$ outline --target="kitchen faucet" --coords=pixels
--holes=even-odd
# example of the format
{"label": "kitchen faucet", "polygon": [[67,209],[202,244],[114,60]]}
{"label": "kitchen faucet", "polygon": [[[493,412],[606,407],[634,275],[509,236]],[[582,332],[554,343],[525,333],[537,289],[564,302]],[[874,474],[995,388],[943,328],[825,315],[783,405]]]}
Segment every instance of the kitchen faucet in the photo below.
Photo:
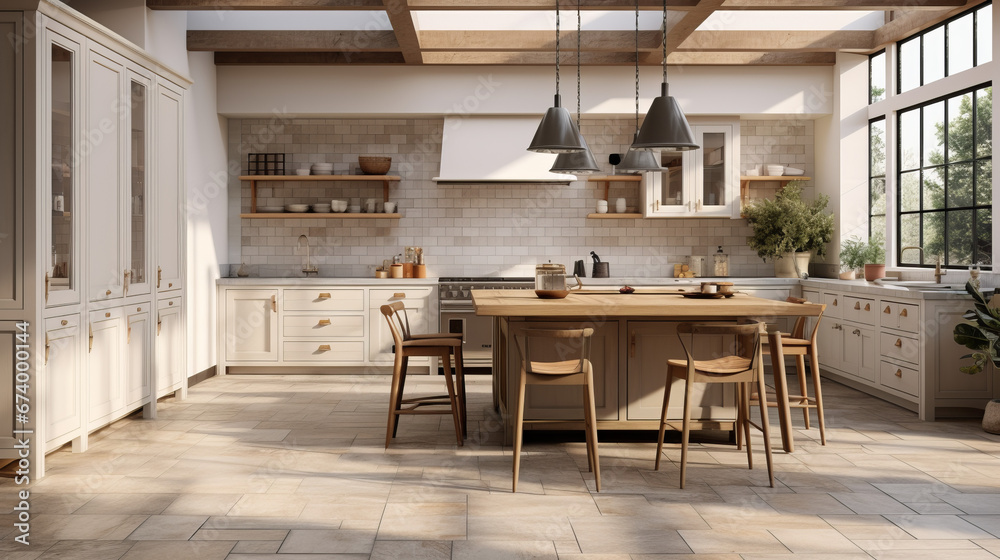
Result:
{"label": "kitchen faucet", "polygon": [[[934,273],[935,283],[940,284],[941,282],[941,277],[947,274],[947,271],[941,269],[941,255],[939,254],[936,258],[936,263]],[[924,258],[924,248],[917,246],[908,246],[902,248],[900,251],[900,259],[902,259],[903,252],[909,249],[915,249],[920,251],[920,264],[923,264]]]}
{"label": "kitchen faucet", "polygon": [[304,246],[306,250],[305,266],[303,267],[302,271],[307,277],[311,274],[318,274],[318,269],[311,264],[310,255],[310,244],[307,235],[304,234],[299,236],[298,241],[299,246]]}

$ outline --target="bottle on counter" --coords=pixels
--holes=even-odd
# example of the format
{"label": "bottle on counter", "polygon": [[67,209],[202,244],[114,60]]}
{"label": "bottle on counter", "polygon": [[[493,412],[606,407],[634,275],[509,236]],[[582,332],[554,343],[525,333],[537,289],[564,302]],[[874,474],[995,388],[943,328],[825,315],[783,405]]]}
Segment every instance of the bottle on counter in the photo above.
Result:
{"label": "bottle on counter", "polygon": [[729,255],[723,252],[722,246],[718,246],[718,250],[714,255],[714,277],[728,277],[729,273]]}

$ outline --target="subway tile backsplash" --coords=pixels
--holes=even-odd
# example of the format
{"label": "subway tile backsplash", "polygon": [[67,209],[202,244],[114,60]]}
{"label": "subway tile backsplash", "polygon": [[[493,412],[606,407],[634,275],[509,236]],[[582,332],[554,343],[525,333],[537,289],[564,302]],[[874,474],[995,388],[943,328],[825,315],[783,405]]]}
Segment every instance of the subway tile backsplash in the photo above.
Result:
{"label": "subway tile backsplash", "polygon": [[[430,276],[533,275],[535,264],[542,262],[564,263],[570,271],[574,260],[590,261],[591,250],[610,263],[612,277],[671,277],[674,263],[686,262],[689,255],[711,256],[720,244],[729,255],[732,276],[773,276],[773,264],[763,262],[746,246],[747,222],[725,218],[600,220],[586,218],[603,194],[603,186],[581,180],[566,184],[438,184],[431,180],[439,171],[442,118],[229,119],[230,169],[246,174],[248,153],[286,153],[286,173],[319,162],[333,163],[335,174],[358,174],[358,155],[392,155],[391,173],[403,178],[390,186],[389,200],[397,203],[401,219],[303,219],[239,219],[240,257],[255,276],[301,276],[306,254],[297,241],[301,234],[309,235],[312,262],[324,277],[373,277],[375,267],[412,245],[422,246]],[[813,120],[763,120],[741,120],[741,173],[757,164],[778,163],[804,169],[807,176],[813,174]],[[289,182],[258,184],[258,206],[324,202],[343,198],[362,205],[370,197],[382,202],[382,183],[335,183]],[[629,118],[584,119],[581,128],[605,176],[612,173],[609,154],[626,152],[631,141],[635,122]],[[639,207],[638,185],[612,184],[609,198],[625,197],[629,206]],[[240,194],[239,212],[250,211],[250,187],[233,173],[229,187]],[[754,189],[753,196],[771,196],[775,189]]]}

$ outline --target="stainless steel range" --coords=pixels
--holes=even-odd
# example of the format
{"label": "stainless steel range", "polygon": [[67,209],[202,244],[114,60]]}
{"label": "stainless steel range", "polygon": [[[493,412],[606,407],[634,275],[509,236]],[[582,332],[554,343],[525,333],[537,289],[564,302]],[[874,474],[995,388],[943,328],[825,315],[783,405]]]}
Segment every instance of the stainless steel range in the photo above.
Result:
{"label": "stainless steel range", "polygon": [[439,278],[438,288],[439,292],[440,327],[441,332],[463,333],[463,364],[468,367],[492,367],[493,317],[475,315],[471,294],[472,289],[534,289],[534,279],[530,277],[456,277],[454,278]]}

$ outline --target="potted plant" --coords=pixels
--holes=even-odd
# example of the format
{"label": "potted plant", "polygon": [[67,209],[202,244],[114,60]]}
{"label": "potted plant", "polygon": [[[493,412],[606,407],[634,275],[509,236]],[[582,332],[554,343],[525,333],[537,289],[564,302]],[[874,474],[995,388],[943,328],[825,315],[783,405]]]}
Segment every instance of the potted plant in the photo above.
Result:
{"label": "potted plant", "polygon": [[802,189],[798,182],[792,181],[776,194],[774,199],[760,199],[752,202],[746,207],[744,214],[753,231],[747,240],[749,246],[764,260],[771,258],[775,264],[775,274],[779,277],[806,277],[809,260],[812,254],[823,256],[834,231],[834,221],[832,213],[825,212],[830,197],[822,194],[809,204],[801,199]]}
{"label": "potted plant", "polygon": [[873,281],[877,279],[885,277],[885,255],[884,242],[881,238],[869,239],[866,244],[864,252],[864,276],[866,281]]}
{"label": "potted plant", "polygon": [[[973,364],[959,368],[960,372],[972,375],[982,372],[989,362],[996,367],[1000,366],[1000,310],[989,305],[986,297],[980,291],[971,281],[966,283],[965,289],[973,298],[974,308],[964,313],[963,318],[973,322],[956,324],[953,333],[955,342],[973,351],[962,358],[973,358]],[[994,399],[987,403],[983,419],[983,430],[992,433],[1000,433],[1000,400]]]}
{"label": "potted plant", "polygon": [[868,243],[854,236],[842,241],[840,256],[841,266],[844,270],[840,275],[840,279],[849,280],[855,279],[857,271],[866,264],[868,248]]}

